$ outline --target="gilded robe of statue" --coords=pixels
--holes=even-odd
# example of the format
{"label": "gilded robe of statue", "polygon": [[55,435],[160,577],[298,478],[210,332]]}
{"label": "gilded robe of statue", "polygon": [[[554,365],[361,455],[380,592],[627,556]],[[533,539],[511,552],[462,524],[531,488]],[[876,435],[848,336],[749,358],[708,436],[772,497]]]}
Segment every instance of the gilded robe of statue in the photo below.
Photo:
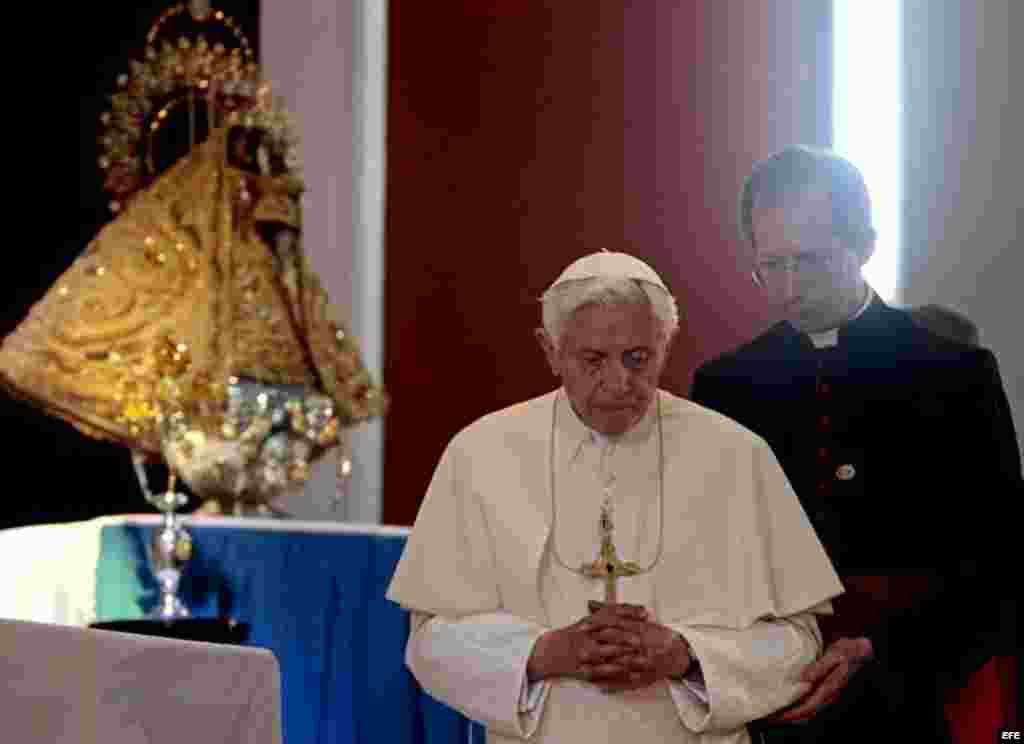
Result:
{"label": "gilded robe of statue", "polygon": [[[249,380],[260,390],[292,391],[321,400],[320,408],[290,404],[288,414],[294,431],[305,431],[306,422],[319,427],[309,444],[321,451],[337,441],[337,429],[362,421],[380,412],[384,398],[363,367],[357,345],[332,315],[326,294],[299,246],[301,180],[270,163],[266,149],[257,150],[259,131],[239,127],[221,128],[163,174],[97,236],[0,347],[0,382],[14,393],[63,418],[88,435],[108,439],[136,450],[160,453],[172,464],[186,463],[189,455],[214,439],[223,444],[248,437],[252,458],[268,429],[239,430],[239,416],[227,416],[233,394]],[[261,394],[257,408],[268,400]]]}

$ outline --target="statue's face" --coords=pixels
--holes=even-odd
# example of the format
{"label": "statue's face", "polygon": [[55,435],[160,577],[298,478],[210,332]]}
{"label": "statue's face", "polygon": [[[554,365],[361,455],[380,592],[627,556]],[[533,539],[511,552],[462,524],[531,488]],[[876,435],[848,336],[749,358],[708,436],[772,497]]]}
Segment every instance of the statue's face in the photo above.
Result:
{"label": "statue's face", "polygon": [[629,304],[600,305],[592,304],[577,309],[564,325],[557,350],[542,330],[537,334],[554,374],[560,377],[574,410],[589,428],[604,434],[617,435],[626,432],[640,420],[650,405],[666,361],[671,340],[649,306]]}

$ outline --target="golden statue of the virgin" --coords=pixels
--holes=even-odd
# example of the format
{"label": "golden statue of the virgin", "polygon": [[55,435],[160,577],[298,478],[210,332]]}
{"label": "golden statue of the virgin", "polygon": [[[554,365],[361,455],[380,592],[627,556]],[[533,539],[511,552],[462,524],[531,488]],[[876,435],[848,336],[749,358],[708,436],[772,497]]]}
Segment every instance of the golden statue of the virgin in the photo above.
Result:
{"label": "golden statue of the virgin", "polygon": [[[117,213],[0,347],[0,382],[11,391],[85,432],[161,458],[202,497],[227,502],[265,503],[305,480],[310,462],[338,443],[341,430],[383,412],[384,396],[365,371],[357,345],[330,308],[327,297],[303,250],[299,200],[302,190],[292,120],[275,104],[244,39],[224,16],[209,9],[193,19],[225,24],[243,44],[233,52],[182,36],[178,44],[155,47],[162,25],[185,13],[182,5],[166,11],[151,31],[145,62],[133,64],[103,121],[107,126],[101,160]],[[207,112],[208,136],[162,173],[154,173],[153,138],[172,115],[190,115],[190,139],[195,140],[195,110],[202,105]]]}

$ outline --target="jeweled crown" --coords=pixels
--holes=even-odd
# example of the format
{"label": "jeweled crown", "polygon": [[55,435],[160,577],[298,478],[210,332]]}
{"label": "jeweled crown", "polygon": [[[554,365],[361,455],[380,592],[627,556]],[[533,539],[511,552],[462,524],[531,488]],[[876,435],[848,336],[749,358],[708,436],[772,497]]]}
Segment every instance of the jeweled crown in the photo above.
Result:
{"label": "jeweled crown", "polygon": [[201,111],[206,130],[235,125],[262,129],[268,136],[266,141],[289,172],[297,175],[300,167],[297,127],[293,116],[273,97],[270,84],[263,78],[252,47],[236,20],[202,0],[171,6],[162,12],[147,33],[143,59],[129,62],[129,72],[117,77],[117,92],[110,96],[111,107],[101,115],[99,167],[105,173],[104,187],[111,195],[110,210],[118,213],[135,194],[150,183],[159,171],[155,157],[157,133],[174,117],[187,116],[190,149],[198,143],[197,120]]}

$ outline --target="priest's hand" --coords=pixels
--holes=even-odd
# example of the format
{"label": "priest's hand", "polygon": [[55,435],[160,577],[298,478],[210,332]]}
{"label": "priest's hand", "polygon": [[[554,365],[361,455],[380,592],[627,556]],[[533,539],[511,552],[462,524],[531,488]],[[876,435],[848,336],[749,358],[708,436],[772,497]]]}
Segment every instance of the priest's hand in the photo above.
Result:
{"label": "priest's hand", "polygon": [[803,669],[800,679],[813,685],[810,691],[793,705],[765,719],[769,722],[805,722],[813,719],[819,711],[835,702],[854,675],[869,661],[873,658],[873,647],[869,638],[840,638],[831,643],[820,658]]}
{"label": "priest's hand", "polygon": [[584,618],[569,626],[549,631],[541,636],[535,644],[527,665],[527,676],[530,683],[551,677],[571,677],[599,684],[603,681],[627,679],[630,672],[622,662],[635,654],[634,649],[617,643],[599,640],[598,636],[601,631],[618,622],[620,617],[639,620],[647,616],[643,607],[625,607],[619,612],[605,616],[594,615]]}
{"label": "priest's hand", "polygon": [[619,653],[602,658],[603,664],[618,665],[621,669],[620,674],[590,680],[606,691],[613,692],[643,688],[662,680],[682,677],[689,671],[693,658],[690,647],[683,636],[668,627],[649,620],[645,609],[636,605],[591,603],[592,634],[604,648],[624,649]]}

